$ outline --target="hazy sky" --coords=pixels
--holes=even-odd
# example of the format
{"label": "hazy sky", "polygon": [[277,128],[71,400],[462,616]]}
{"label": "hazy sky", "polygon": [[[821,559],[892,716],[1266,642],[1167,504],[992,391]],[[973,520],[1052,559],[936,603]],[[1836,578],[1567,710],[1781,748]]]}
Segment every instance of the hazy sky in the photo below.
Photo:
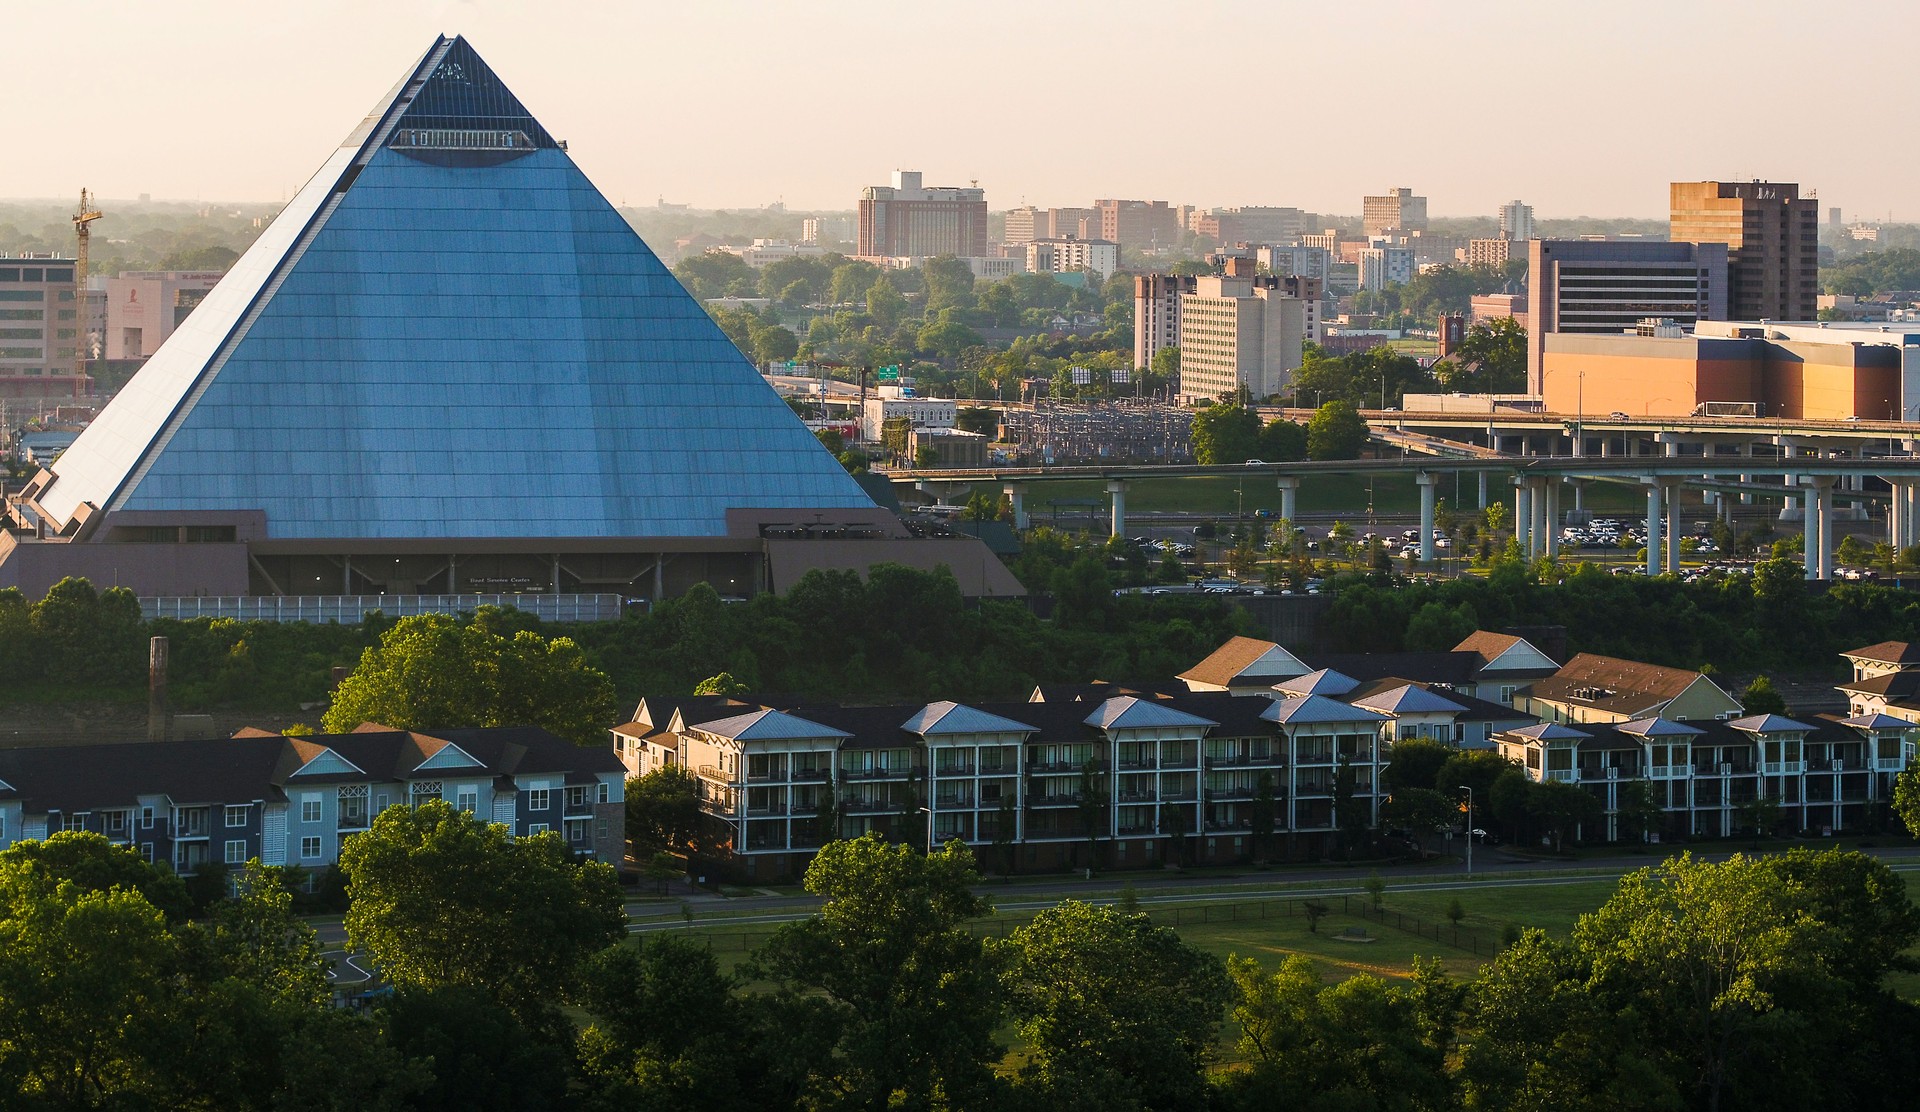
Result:
{"label": "hazy sky", "polygon": [[1361,194],[1405,184],[1428,196],[1433,215],[1485,215],[1517,196],[1543,216],[1665,216],[1669,180],[1760,177],[1799,182],[1854,217],[1920,218],[1912,193],[1920,158],[1906,115],[1920,5],[1817,5],[1779,0],[1367,0],[1101,0],[837,0],[833,2],[457,0],[0,0],[9,107],[0,197],[65,197],[87,184],[105,198],[275,200],[291,194],[440,32],[464,34],[612,200],[689,202],[701,207],[851,208],[862,185],[883,182],[894,167],[922,169],[929,184],[982,184],[991,207],[1079,205],[1110,195],[1181,203],[1293,205],[1319,212],[1358,213]]}

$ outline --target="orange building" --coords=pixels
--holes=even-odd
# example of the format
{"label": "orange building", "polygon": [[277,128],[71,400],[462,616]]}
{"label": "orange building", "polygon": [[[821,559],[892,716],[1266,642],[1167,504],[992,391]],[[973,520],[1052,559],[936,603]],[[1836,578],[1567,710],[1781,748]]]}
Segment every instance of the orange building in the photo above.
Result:
{"label": "orange building", "polygon": [[1559,333],[1546,336],[1542,361],[1545,408],[1548,412],[1602,414],[1619,411],[1633,417],[1687,415],[1708,402],[1754,403],[1759,416],[1787,419],[1899,419],[1902,352],[1897,347],[1846,342],[1815,342],[1766,337],[1756,325],[1733,336],[1588,335]]}

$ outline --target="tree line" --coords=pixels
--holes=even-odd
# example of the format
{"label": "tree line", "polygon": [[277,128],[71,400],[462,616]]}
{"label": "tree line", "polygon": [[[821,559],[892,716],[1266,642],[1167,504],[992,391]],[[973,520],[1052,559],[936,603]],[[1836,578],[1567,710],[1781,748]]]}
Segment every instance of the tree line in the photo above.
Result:
{"label": "tree line", "polygon": [[1903,1108],[1920,1029],[1913,1004],[1888,991],[1888,975],[1909,970],[1920,919],[1899,877],[1878,860],[1838,850],[1709,863],[1683,856],[1632,874],[1564,940],[1529,930],[1469,980],[1424,959],[1400,982],[1365,974],[1336,979],[1307,957],[1222,959],[1149,920],[1129,898],[1112,907],[1065,901],[995,939],[981,929],[993,910],[968,849],[956,841],[928,855],[869,835],[824,846],[805,876],[818,912],[782,927],[731,971],[695,935],[661,925],[630,937],[609,867],[573,861],[553,834],[517,839],[439,801],[387,810],[341,852],[352,902],[343,924],[358,967],[375,971],[380,989],[341,992],[361,1008],[335,1007],[314,928],[292,914],[282,876],[251,865],[230,897],[195,917],[180,911],[176,879],[95,835],[63,834],[0,852],[0,1067],[17,1108],[301,1109],[864,1110],[1303,1110]]}

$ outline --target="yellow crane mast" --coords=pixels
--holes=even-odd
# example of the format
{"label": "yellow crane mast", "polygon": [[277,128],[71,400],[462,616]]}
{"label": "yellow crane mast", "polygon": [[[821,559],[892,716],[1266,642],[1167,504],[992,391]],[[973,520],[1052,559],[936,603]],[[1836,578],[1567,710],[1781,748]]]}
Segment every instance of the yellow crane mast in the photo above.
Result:
{"label": "yellow crane mast", "polygon": [[72,216],[77,238],[77,251],[75,272],[76,374],[84,378],[88,360],[88,326],[87,315],[89,279],[89,255],[90,223],[102,217],[102,213],[92,207],[93,201],[90,191],[83,187],[78,209]]}

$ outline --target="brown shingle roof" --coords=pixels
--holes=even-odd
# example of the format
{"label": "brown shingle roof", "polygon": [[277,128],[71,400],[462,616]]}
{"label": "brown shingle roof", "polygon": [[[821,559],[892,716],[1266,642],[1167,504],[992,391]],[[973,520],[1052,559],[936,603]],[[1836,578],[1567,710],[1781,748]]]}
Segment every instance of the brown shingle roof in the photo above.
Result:
{"label": "brown shingle roof", "polygon": [[[1241,636],[1235,636],[1191,668],[1179,675],[1179,679],[1227,688],[1250,666],[1263,655],[1279,647],[1276,642]],[[1275,679],[1286,678],[1275,675]]]}
{"label": "brown shingle roof", "polygon": [[1703,676],[1699,672],[1583,653],[1575,656],[1556,673],[1533,684],[1530,690],[1534,697],[1547,700],[1576,702],[1613,713],[1637,714],[1653,713],[1678,696]]}
{"label": "brown shingle roof", "polygon": [[1920,664],[1920,645],[1903,641],[1887,641],[1864,647],[1846,651],[1841,654],[1845,657],[1899,665]]}
{"label": "brown shingle roof", "polygon": [[1489,664],[1503,652],[1524,640],[1518,636],[1483,630],[1477,630],[1455,646],[1453,651],[1464,651],[1476,653],[1480,658],[1482,666]]}

